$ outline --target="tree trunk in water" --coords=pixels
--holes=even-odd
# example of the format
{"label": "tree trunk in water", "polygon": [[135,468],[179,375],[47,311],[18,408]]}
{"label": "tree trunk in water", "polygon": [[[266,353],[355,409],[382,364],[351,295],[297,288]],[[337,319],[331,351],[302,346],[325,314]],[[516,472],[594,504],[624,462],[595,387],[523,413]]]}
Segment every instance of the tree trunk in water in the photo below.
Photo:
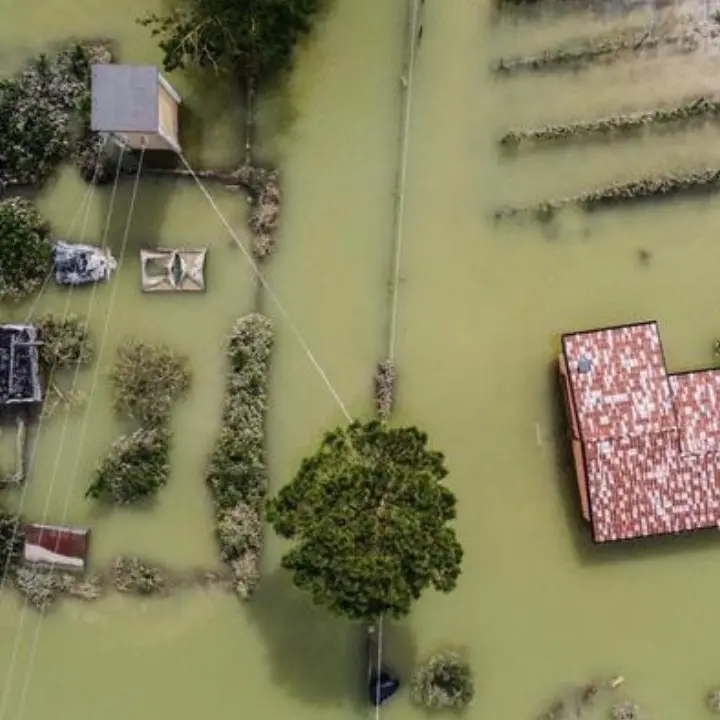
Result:
{"label": "tree trunk in water", "polygon": [[254,125],[255,89],[255,80],[254,76],[250,76],[246,82],[246,112],[245,135],[245,164],[252,165],[253,155]]}

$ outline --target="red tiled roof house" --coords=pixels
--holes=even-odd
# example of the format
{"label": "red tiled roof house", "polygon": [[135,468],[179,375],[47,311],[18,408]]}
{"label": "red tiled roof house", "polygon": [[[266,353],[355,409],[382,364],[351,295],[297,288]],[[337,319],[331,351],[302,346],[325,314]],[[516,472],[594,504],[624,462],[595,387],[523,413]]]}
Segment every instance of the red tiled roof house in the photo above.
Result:
{"label": "red tiled roof house", "polygon": [[689,531],[720,526],[720,369],[668,374],[657,324],[648,322],[563,335],[559,366],[571,431],[573,451],[583,514],[591,525],[594,540],[599,543]]}

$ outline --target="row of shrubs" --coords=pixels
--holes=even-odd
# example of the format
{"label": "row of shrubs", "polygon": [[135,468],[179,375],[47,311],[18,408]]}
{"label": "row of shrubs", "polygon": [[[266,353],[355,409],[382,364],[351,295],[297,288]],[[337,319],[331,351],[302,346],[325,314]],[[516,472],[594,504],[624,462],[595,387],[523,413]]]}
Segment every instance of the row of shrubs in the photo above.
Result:
{"label": "row of shrubs", "polygon": [[114,405],[117,413],[140,427],[115,441],[95,472],[92,482],[86,492],[86,496],[111,504],[129,504],[149,499],[168,483],[170,471],[169,459],[171,438],[170,415],[174,402],[188,390],[191,377],[187,358],[178,355],[164,345],[156,345],[130,340],[119,348],[117,360],[111,372],[110,377],[114,392]]}
{"label": "row of shrubs", "polygon": [[605,136],[623,133],[628,133],[652,126],[657,126],[683,122],[704,117],[717,118],[720,114],[720,102],[710,97],[700,97],[672,107],[660,108],[571,123],[549,125],[540,127],[512,130],[504,134],[499,141],[501,145],[513,147],[525,142],[559,141],[586,136]]}
{"label": "row of shrubs", "polygon": [[720,168],[707,168],[696,171],[682,171],[666,174],[660,174],[622,183],[615,183],[576,195],[529,205],[503,208],[495,212],[495,219],[502,219],[524,214],[531,214],[542,220],[550,220],[557,211],[568,205],[574,205],[585,211],[592,211],[603,207],[625,202],[692,192],[709,191],[720,187]]}
{"label": "row of shrubs", "polygon": [[612,35],[608,35],[551,48],[534,55],[523,55],[501,58],[493,65],[493,71],[506,75],[530,71],[564,70],[573,69],[598,62],[610,63],[630,54],[661,48],[674,48],[680,52],[690,52],[699,48],[701,41],[714,37],[714,28],[692,23],[692,17],[687,16],[679,19],[670,29],[654,26],[635,28]]}
{"label": "row of shrubs", "polygon": [[240,598],[249,599],[258,586],[263,510],[267,494],[267,468],[264,421],[268,406],[268,385],[269,363],[274,340],[273,328],[270,319],[254,312],[238,320],[233,327],[227,342],[227,355],[229,366],[221,429],[212,453],[206,478],[215,505],[216,533],[222,559],[232,570],[235,591]]}
{"label": "row of shrubs", "polygon": [[[176,571],[151,563],[139,558],[122,556],[117,558],[105,569],[86,576],[57,570],[51,566],[37,565],[23,565],[18,562],[12,567],[11,577],[16,589],[33,609],[46,613],[60,597],[73,597],[88,601],[98,599],[111,589],[121,593],[142,597],[163,596],[185,589],[200,588],[225,591],[229,590],[229,583],[224,575],[212,571],[194,570]],[[0,534],[3,525],[0,521]]]}

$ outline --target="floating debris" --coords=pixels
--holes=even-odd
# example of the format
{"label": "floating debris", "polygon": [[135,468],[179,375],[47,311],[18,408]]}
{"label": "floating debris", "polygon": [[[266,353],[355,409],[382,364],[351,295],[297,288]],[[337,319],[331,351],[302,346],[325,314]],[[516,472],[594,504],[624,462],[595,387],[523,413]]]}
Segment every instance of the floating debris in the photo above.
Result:
{"label": "floating debris", "polygon": [[199,292],[205,290],[205,266],[207,253],[207,249],[189,250],[165,249],[141,250],[142,288],[144,292],[183,291],[190,291]]}
{"label": "floating debris", "polygon": [[112,273],[117,267],[117,263],[109,248],[101,248],[88,245],[74,244],[58,241],[55,245],[53,251],[53,258],[56,282],[61,285],[76,286],[107,281]]}
{"label": "floating debris", "polygon": [[613,706],[610,711],[610,716],[611,720],[641,720],[643,713],[637,704],[631,701],[624,701]]}

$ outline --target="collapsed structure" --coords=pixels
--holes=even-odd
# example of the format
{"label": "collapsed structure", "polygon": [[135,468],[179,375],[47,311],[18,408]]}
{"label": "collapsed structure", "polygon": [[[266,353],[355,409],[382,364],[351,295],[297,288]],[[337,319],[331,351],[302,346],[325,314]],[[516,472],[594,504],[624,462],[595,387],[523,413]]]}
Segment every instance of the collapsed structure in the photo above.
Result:
{"label": "collapsed structure", "polygon": [[29,407],[42,401],[42,388],[40,378],[37,330],[33,325],[23,324],[0,324],[0,409],[11,411]]}
{"label": "collapsed structure", "polygon": [[161,248],[153,250],[141,250],[142,289],[146,292],[169,292],[186,291],[201,292],[205,290],[205,266],[207,249],[169,249]]}
{"label": "collapsed structure", "polygon": [[53,258],[56,282],[61,285],[67,285],[76,286],[107,281],[112,271],[117,268],[117,262],[109,249],[79,244],[74,244],[58,241],[53,248]]}
{"label": "collapsed structure", "polygon": [[706,369],[681,373],[668,373],[657,323],[645,322],[563,335],[559,365],[572,438],[572,445],[583,515],[591,525],[594,540],[599,543],[712,528],[720,526],[720,369]]}

